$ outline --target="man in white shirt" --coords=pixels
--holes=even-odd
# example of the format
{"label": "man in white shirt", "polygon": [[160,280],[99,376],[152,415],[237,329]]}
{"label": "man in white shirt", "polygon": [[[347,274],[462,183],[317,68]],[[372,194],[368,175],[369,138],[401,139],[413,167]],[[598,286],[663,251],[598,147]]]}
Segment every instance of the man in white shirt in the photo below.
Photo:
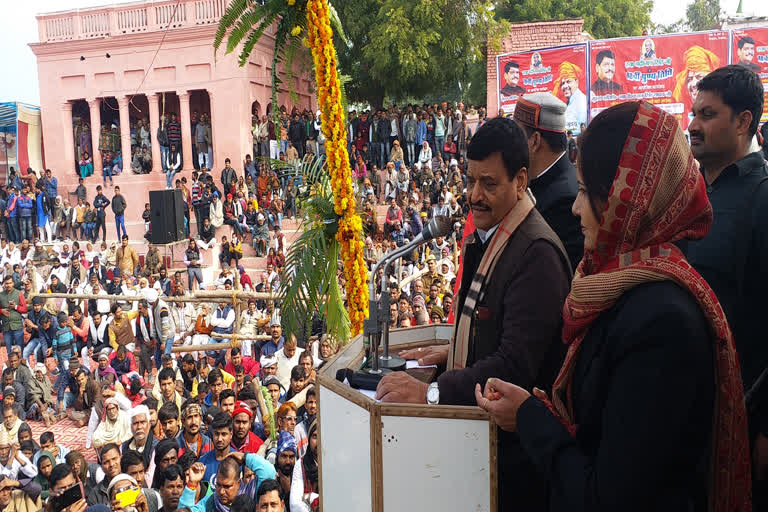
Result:
{"label": "man in white shirt", "polygon": [[297,339],[292,333],[284,343],[283,348],[279,349],[275,354],[277,361],[277,377],[284,389],[288,389],[290,382],[291,371],[299,362],[301,353],[305,350],[297,347]]}
{"label": "man in white shirt", "polygon": [[10,478],[17,481],[20,473],[22,477],[35,478],[38,473],[37,467],[22,453],[20,449],[11,446],[11,441],[4,428],[0,432],[0,475]]}

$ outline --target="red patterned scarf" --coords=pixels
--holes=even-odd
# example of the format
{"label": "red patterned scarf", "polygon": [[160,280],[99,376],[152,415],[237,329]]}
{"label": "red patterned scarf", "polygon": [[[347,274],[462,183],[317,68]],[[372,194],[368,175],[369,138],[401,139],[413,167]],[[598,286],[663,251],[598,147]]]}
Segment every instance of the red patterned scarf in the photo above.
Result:
{"label": "red patterned scarf", "polygon": [[643,283],[670,280],[687,289],[696,300],[709,321],[714,338],[716,390],[714,415],[709,509],[713,511],[746,511],[751,509],[751,490],[748,440],[743,390],[738,361],[731,332],[720,303],[707,283],[689,264],[674,242],[683,238],[700,239],[706,235],[712,221],[712,209],[707,197],[704,180],[696,166],[680,125],[674,116],[642,102],[628,136],[600,223],[596,250],[587,251],[575,274],[571,291],[565,302],[563,340],[570,345],[566,358],[554,385],[551,406],[572,434],[576,431],[572,399],[573,372],[581,344],[593,321],[617,302],[625,292]]}

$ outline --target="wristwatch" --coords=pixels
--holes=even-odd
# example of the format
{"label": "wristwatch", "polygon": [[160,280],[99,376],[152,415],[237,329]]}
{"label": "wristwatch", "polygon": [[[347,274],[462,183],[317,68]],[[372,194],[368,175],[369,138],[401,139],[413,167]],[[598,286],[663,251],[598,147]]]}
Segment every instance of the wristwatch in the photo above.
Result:
{"label": "wristwatch", "polygon": [[439,386],[437,382],[434,382],[429,384],[427,391],[426,398],[427,403],[434,405],[439,404]]}

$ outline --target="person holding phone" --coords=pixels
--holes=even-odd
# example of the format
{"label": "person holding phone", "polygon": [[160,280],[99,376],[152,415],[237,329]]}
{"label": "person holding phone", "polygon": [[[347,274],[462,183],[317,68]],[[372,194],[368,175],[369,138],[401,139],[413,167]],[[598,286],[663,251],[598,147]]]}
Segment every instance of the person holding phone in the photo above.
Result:
{"label": "person holding phone", "polygon": [[83,488],[81,483],[77,482],[74,472],[71,466],[65,463],[61,463],[56,465],[51,472],[49,479],[50,487],[50,495],[43,508],[44,512],[84,512],[88,506],[84,496]]}
{"label": "person holding phone", "polygon": [[107,488],[107,491],[111,501],[111,508],[113,512],[149,512],[148,502],[137,481],[131,476],[125,473],[121,473],[112,478]]}

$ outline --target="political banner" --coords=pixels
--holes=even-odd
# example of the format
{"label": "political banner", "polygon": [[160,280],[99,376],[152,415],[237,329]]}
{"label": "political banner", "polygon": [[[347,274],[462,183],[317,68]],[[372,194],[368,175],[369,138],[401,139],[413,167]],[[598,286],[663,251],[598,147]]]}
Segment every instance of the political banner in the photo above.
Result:
{"label": "political banner", "polygon": [[499,107],[506,114],[513,114],[517,99],[524,93],[547,92],[556,96],[567,104],[566,115],[566,128],[576,135],[580,134],[580,126],[587,123],[587,98],[585,93],[587,85],[588,74],[586,66],[586,43],[497,56],[497,67]]}
{"label": "political banner", "polygon": [[732,47],[731,62],[734,64],[741,65],[755,72],[760,76],[764,91],[764,104],[761,122],[768,122],[768,27],[758,28],[734,29],[732,32]]}
{"label": "political banner", "polygon": [[707,74],[715,69],[728,64],[729,40],[729,31],[711,31],[698,33],[661,35],[646,37],[590,41],[590,77],[589,81],[590,119],[606,108],[625,101],[644,100],[657,105],[678,118],[685,130],[692,119],[691,107],[697,93],[696,84]]}

